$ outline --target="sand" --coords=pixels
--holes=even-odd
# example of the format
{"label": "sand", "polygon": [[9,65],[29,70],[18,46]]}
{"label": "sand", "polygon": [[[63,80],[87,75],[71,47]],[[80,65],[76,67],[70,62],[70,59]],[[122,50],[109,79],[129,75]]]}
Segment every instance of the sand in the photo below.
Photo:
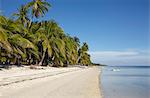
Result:
{"label": "sand", "polygon": [[[15,83],[11,83],[7,85],[2,86],[1,84],[0,89],[0,98],[102,98],[101,95],[99,81],[99,76],[100,72],[98,68],[94,67],[87,68],[73,67],[71,68],[53,68],[37,71],[36,69],[36,72],[32,70],[23,70],[27,73],[28,73],[27,75],[21,74],[22,76],[20,77],[18,72],[12,71],[12,73],[18,73],[16,74],[8,75],[9,72],[6,73],[7,79],[6,79],[5,75],[2,79],[2,77],[0,81],[4,80],[4,77],[5,77],[6,80],[13,77],[17,75],[18,78],[19,76],[19,79],[25,79],[31,76],[33,79],[29,79]],[[4,73],[5,72],[0,72],[0,76],[4,75]],[[8,81],[12,81],[17,80],[17,79],[11,79]],[[33,78],[39,76],[41,76],[41,77],[38,78]],[[33,72],[35,76],[32,76],[31,72],[32,74]],[[42,77],[42,73],[43,74],[46,75]],[[46,73],[46,74],[44,73],[45,71]],[[58,73],[60,74],[55,74]]]}

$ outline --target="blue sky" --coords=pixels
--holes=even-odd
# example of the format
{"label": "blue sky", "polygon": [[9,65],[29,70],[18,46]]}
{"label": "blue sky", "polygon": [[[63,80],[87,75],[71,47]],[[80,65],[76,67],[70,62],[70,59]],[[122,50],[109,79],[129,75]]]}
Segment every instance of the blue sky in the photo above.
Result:
{"label": "blue sky", "polygon": [[[148,16],[149,11],[148,4],[148,0],[46,0],[49,1],[52,5],[52,7],[43,19],[54,19],[63,27],[65,32],[68,33],[73,36],[77,36],[80,38],[81,42],[86,42],[88,43],[90,48],[89,52],[91,55],[93,63],[94,62],[107,64],[112,65],[148,65],[149,63],[149,51],[148,53],[149,47],[149,27],[148,23],[149,15]],[[9,16],[10,16],[12,12],[17,11],[17,8],[22,4],[24,4],[31,0],[0,0],[1,6],[0,4],[0,8],[4,15]]]}

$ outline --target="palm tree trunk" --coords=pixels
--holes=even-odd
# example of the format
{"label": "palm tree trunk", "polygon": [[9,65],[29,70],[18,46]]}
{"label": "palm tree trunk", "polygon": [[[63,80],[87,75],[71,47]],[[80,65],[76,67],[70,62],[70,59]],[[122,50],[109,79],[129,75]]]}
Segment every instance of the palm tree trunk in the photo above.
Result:
{"label": "palm tree trunk", "polygon": [[45,50],[42,56],[42,58],[38,65],[41,66],[43,63],[45,56],[46,52]]}
{"label": "palm tree trunk", "polygon": [[78,58],[76,63],[79,64],[79,60],[81,59],[81,54]]}

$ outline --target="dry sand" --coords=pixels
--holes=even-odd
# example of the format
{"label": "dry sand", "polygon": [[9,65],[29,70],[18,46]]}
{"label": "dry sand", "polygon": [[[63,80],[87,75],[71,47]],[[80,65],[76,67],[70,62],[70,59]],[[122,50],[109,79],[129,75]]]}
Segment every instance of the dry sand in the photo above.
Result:
{"label": "dry sand", "polygon": [[[102,98],[101,95],[101,93],[99,87],[99,76],[100,72],[97,67],[85,68],[76,68],[78,67],[70,69],[68,68],[64,68],[63,71],[67,71],[60,74],[58,74],[42,78],[35,79],[11,84],[3,86],[0,86],[0,98]],[[61,67],[60,69],[55,69],[55,71],[51,69],[51,73],[53,73],[57,71],[58,72],[62,71]],[[22,78],[24,77],[23,75]],[[28,72],[27,70],[26,72]]]}

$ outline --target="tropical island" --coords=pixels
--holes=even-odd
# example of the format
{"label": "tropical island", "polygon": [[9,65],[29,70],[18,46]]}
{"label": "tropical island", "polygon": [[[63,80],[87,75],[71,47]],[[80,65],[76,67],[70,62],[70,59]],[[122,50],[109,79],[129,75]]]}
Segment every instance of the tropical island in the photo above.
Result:
{"label": "tropical island", "polygon": [[78,37],[73,37],[68,34],[66,34],[62,27],[61,28],[55,20],[40,20],[40,18],[44,16],[51,6],[52,5],[45,0],[32,0],[26,4],[19,7],[18,12],[14,12],[9,18],[1,14],[0,17],[0,97],[6,98],[10,97],[17,98],[23,98],[21,97],[28,98],[101,98],[101,94],[99,86],[99,76],[100,72],[97,67],[90,67],[94,65],[98,65],[100,64],[95,64],[91,62],[90,55],[88,52],[89,48],[88,44],[85,42],[83,42],[82,46]]}
{"label": "tropical island", "polygon": [[149,80],[150,76],[150,53],[148,25],[149,15],[149,4],[148,0],[0,0],[0,98],[150,98],[149,88],[150,86]]}
{"label": "tropical island", "polygon": [[69,65],[73,65],[77,64],[84,65],[90,65],[91,63],[90,56],[88,53],[88,45],[85,41],[82,46],[78,37],[73,37],[68,34],[65,33],[63,29],[58,24],[55,20],[39,20],[42,16],[43,18],[47,11],[48,12],[49,8],[51,8],[51,4],[47,2],[44,0],[33,0],[25,5],[21,5],[21,7],[19,7],[18,12],[14,12],[10,18],[0,15],[0,64],[5,65],[15,65],[19,66],[24,65],[29,65],[46,66],[48,65],[57,67],[61,66],[62,67]]}

